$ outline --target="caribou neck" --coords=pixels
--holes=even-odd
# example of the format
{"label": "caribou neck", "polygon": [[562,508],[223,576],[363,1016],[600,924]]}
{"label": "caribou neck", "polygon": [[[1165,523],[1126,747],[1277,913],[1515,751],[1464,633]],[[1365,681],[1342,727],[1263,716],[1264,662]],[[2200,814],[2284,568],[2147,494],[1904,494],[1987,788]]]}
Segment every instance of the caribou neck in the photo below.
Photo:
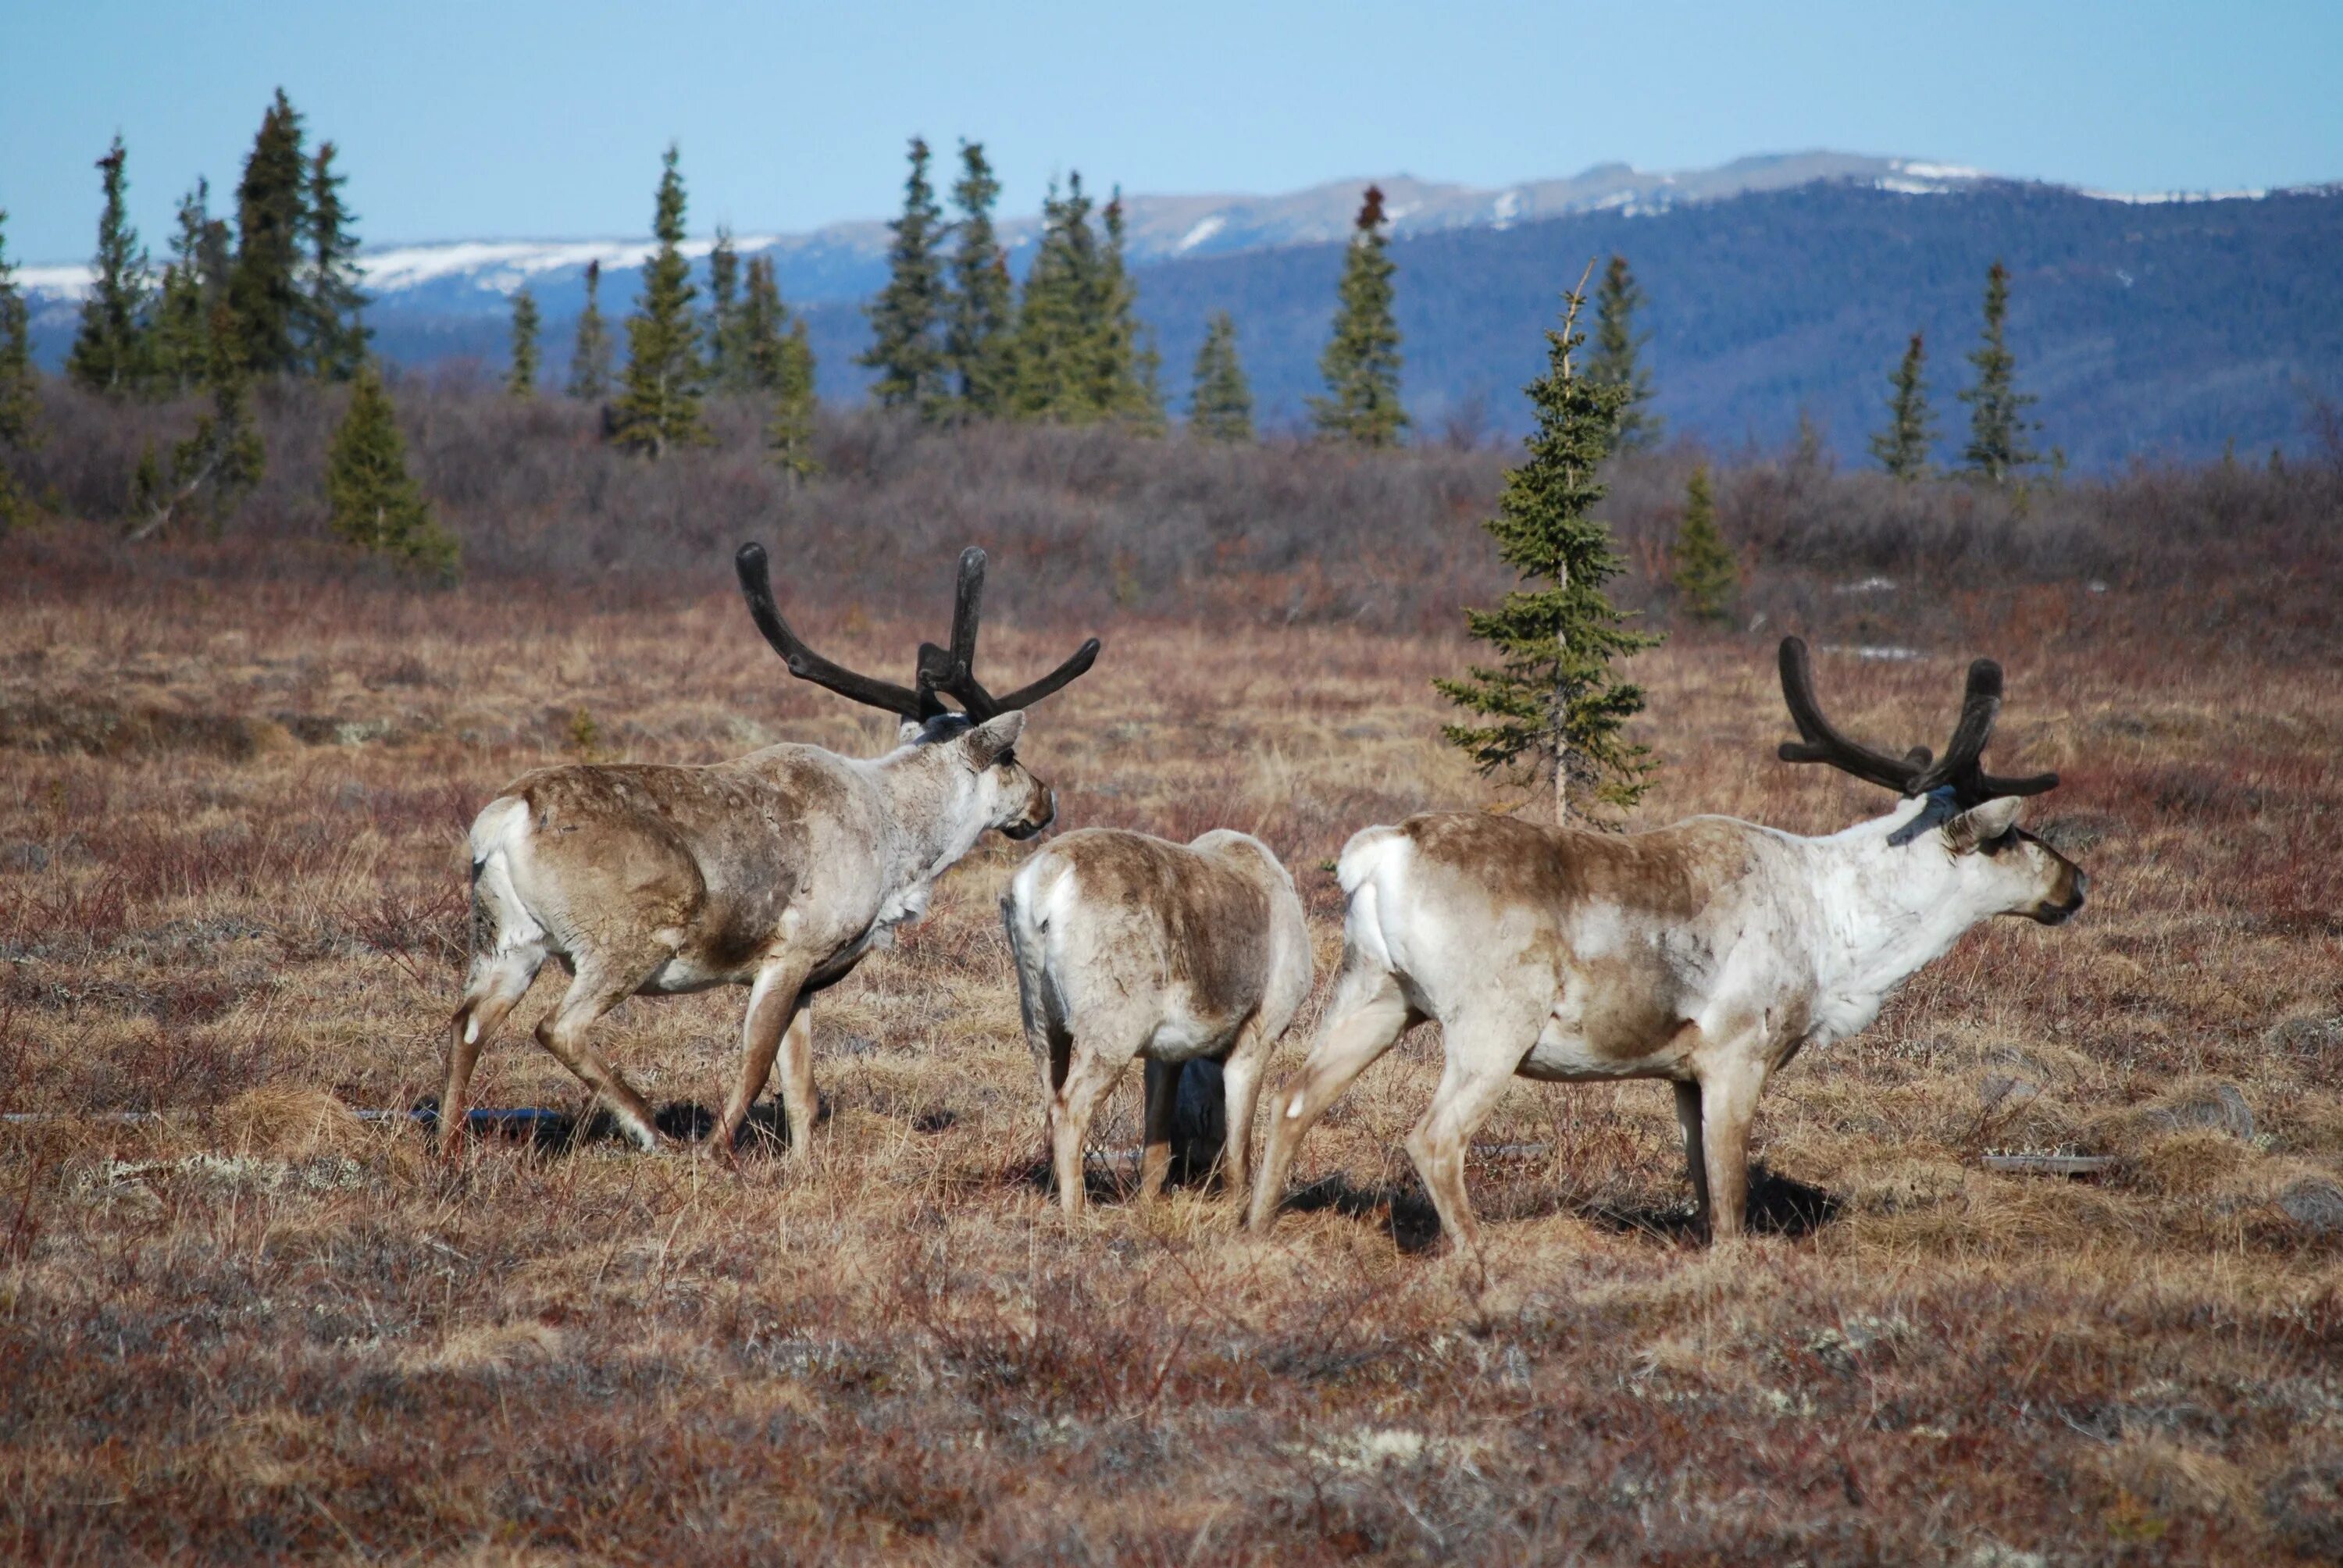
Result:
{"label": "caribou neck", "polygon": [[864,764],[886,801],[893,828],[886,873],[890,888],[921,891],[970,851],[988,827],[975,778],[952,746],[935,744],[906,747]]}
{"label": "caribou neck", "polygon": [[1924,798],[1901,802],[1896,810],[1832,835],[1803,840],[1822,873],[1815,880],[1825,939],[1818,950],[1818,976],[1825,1003],[1823,1012],[1847,1025],[1830,1031],[1839,1037],[1866,1026],[1887,998],[1910,976],[1948,950],[1983,913],[1964,908],[1949,857],[1936,850],[1927,839],[1893,845],[1891,837],[1929,806]]}

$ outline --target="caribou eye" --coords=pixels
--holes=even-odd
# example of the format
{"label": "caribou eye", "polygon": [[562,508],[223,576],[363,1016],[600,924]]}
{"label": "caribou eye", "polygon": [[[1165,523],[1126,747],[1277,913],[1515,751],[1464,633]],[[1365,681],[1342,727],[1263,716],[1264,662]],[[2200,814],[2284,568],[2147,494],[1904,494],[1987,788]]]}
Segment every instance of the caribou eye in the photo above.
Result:
{"label": "caribou eye", "polygon": [[1001,753],[996,759],[996,766],[1003,768],[1011,768],[1017,765],[1017,759],[1012,748]]}

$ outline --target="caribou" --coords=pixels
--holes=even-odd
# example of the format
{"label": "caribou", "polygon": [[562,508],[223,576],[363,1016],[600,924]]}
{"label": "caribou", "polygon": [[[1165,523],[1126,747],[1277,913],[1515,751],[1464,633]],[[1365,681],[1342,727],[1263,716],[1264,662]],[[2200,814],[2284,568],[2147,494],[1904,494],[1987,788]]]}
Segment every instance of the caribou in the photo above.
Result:
{"label": "caribou", "polygon": [[1830,836],[1808,838],[1715,815],[1632,836],[1557,829],[1491,815],[1430,814],[1353,836],[1336,864],[1347,904],[1344,956],[1332,998],[1303,1067],[1280,1091],[1249,1219],[1256,1231],[1272,1222],[1299,1143],[1332,1101],[1412,1024],[1432,1019],[1441,1025],[1445,1066],[1429,1107],[1404,1142],[1452,1243],[1485,1271],[1477,1225],[1463,1184],[1463,1151],[1510,1081],[1670,1080],[1703,1231],[1715,1241],[1737,1237],[1744,1226],[1750,1130],[1761,1090],[1796,1053],[1865,1029],[1897,989],[1981,920],[2005,914],[2056,926],[2083,906],[2087,879],[2078,868],[2016,824],[2022,799],[2055,787],[2056,773],[2008,779],[1985,773],[1981,758],[2003,699],[2002,671],[1988,658],[1972,663],[1958,725],[1942,759],[1919,747],[1898,758],[1848,739],[1824,717],[1805,643],[1792,637],[1778,650],[1783,694],[1802,739],[1780,746],[1783,760],[1826,763],[1901,797],[1887,813]]}
{"label": "caribou", "polygon": [[1181,1074],[1190,1061],[1222,1062],[1225,1111],[1224,1178],[1242,1202],[1252,1126],[1263,1069],[1314,980],[1307,920],[1291,876],[1268,846],[1244,832],[1215,829],[1184,846],[1131,830],[1088,829],[1067,834],[1030,858],[1003,893],[1001,911],[1014,955],[1023,1023],[1042,1075],[1046,1131],[1062,1208],[1070,1216],[1083,1208],[1083,1150],[1095,1109],[1135,1057],[1145,1059],[1141,1198],[1153,1198],[1166,1181]]}
{"label": "caribou", "polygon": [[1054,793],[1019,761],[1015,749],[1029,708],[1089,670],[1101,647],[1094,638],[1040,680],[996,697],[973,674],[986,557],[973,547],[960,557],[949,648],[922,643],[910,689],[859,674],[818,655],[793,632],[774,601],[764,548],[749,542],[736,554],[736,571],[753,621],[793,676],[900,719],[898,748],[877,759],[851,759],[809,744],[783,743],[712,766],[568,764],[520,777],[481,810],[470,828],[472,956],[468,984],[454,1015],[438,1128],[444,1151],[461,1142],[468,1088],[480,1050],[550,956],[573,975],[564,998],[536,1029],[536,1040],[591,1090],[628,1135],[647,1150],[664,1142],[645,1100],[586,1040],[588,1029],[624,998],[749,986],[739,1071],[712,1135],[727,1154],[779,1057],[781,1100],[793,1153],[803,1158],[816,1113],[808,1003],[925,910],[934,883],[990,829],[1031,839],[1054,819]]}

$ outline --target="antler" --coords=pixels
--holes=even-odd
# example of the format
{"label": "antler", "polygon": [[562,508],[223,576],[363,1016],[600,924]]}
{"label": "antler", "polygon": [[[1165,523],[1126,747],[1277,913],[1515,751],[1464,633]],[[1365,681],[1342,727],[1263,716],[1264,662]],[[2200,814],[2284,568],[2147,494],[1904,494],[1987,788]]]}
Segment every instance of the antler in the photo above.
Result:
{"label": "antler", "polygon": [[960,558],[950,648],[925,642],[919,648],[914,689],[856,673],[820,656],[798,638],[780,615],[770,588],[767,553],[760,544],[746,542],[736,554],[736,568],[749,610],[762,634],[795,675],[859,702],[920,722],[947,711],[937,693],[956,697],[970,717],[980,723],[1008,710],[1025,709],[1068,684],[1092,666],[1101,644],[1091,638],[1062,665],[1040,679],[997,698],[986,690],[971,672],[980,623],[986,555],[980,548],[967,548]]}
{"label": "antler", "polygon": [[973,675],[972,666],[980,615],[981,594],[987,558],[982,549],[971,546],[960,555],[950,649],[922,644],[919,657],[919,678],[922,689],[943,692],[958,699],[970,717],[980,723],[1003,712],[1028,708],[1070,683],[1092,667],[1101,645],[1096,638],[1088,638],[1064,663],[1040,679],[996,698]]}
{"label": "antler", "polygon": [[780,614],[770,588],[767,552],[759,543],[749,542],[736,552],[736,571],[750,613],[761,633],[796,677],[820,685],[856,702],[887,710],[917,721],[930,716],[938,705],[920,692],[856,673],[817,654],[795,635]]}
{"label": "antler", "polygon": [[1974,660],[1968,671],[1961,717],[1942,759],[1934,759],[1926,748],[1916,748],[1897,759],[1846,738],[1827,722],[1815,696],[1809,655],[1804,640],[1791,636],[1780,644],[1779,661],[1785,699],[1803,740],[1781,744],[1777,754],[1786,762],[1824,762],[1911,798],[1948,787],[1962,808],[1998,796],[2039,794],[2057,785],[2056,772],[2009,779],[1984,773],[1980,760],[2001,706],[2005,684],[1999,665],[1987,658]]}

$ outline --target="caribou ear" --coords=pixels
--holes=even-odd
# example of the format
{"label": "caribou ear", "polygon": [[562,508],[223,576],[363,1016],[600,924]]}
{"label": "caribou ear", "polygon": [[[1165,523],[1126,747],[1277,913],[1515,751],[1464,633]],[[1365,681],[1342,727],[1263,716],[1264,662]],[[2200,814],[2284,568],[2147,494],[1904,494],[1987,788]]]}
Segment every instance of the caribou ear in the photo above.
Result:
{"label": "caribou ear", "polygon": [[1020,709],[1003,712],[969,730],[966,742],[976,766],[980,769],[991,767],[1012,748],[1025,723],[1025,711]]}
{"label": "caribou ear", "polygon": [[1951,848],[1957,856],[1968,854],[2007,833],[2016,824],[2023,803],[2017,797],[1998,797],[1986,801],[1958,815],[1945,824],[1943,830]]}

